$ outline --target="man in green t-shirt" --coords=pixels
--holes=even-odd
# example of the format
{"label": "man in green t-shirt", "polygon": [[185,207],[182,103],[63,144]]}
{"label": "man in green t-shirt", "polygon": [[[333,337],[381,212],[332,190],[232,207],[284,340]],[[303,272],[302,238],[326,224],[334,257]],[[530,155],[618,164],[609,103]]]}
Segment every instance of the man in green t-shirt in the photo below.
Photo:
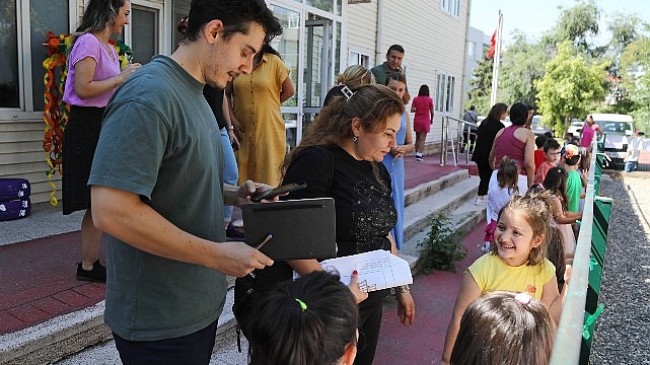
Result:
{"label": "man in green t-shirt", "polygon": [[[405,50],[400,44],[392,44],[389,48],[386,54],[386,62],[376,66],[371,69],[372,74],[375,76],[375,79],[378,84],[385,85],[387,79],[390,74],[402,74],[406,77],[404,68],[402,66]],[[410,95],[408,91],[408,87],[406,87],[406,91],[402,99],[406,105],[410,99]]]}
{"label": "man in green t-shirt", "polygon": [[238,205],[249,201],[250,193],[270,187],[248,181],[240,187],[223,185],[223,160],[219,131],[214,115],[201,93],[205,84],[221,88],[239,74],[251,72],[253,58],[265,42],[282,32],[281,26],[262,0],[212,0],[192,2],[186,38],[170,57],[158,56],[139,70],[117,90],[105,111],[101,133],[88,183],[91,187],[92,213],[96,226],[104,232],[107,245],[107,283],[105,320],[113,332],[117,348],[124,364],[157,363],[209,364],[215,338],[217,320],[224,305],[226,289],[225,275],[242,276],[272,264],[272,259],[242,242],[226,242],[223,221],[223,204]]}

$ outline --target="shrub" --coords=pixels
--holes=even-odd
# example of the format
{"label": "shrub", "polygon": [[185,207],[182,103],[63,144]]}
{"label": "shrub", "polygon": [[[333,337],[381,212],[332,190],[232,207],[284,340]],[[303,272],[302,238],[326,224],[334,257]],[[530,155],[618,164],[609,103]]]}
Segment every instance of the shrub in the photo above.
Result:
{"label": "shrub", "polygon": [[454,262],[462,260],[466,257],[466,248],[459,242],[460,233],[453,230],[451,219],[448,212],[443,211],[434,216],[431,220],[431,227],[426,238],[418,242],[417,246],[420,256],[418,264],[419,270],[426,274],[436,270],[456,272]]}

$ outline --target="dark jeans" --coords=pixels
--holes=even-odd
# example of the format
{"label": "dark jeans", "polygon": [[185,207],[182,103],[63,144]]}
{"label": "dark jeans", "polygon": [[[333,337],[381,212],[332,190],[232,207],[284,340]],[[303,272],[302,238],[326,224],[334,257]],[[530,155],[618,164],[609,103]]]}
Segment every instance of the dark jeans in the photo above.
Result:
{"label": "dark jeans", "polygon": [[477,166],[480,180],[478,191],[478,196],[485,196],[488,192],[489,182],[493,171],[488,161],[476,161]]}
{"label": "dark jeans", "polygon": [[361,303],[359,316],[360,322],[358,349],[357,355],[354,362],[354,365],[371,365],[373,362],[382,320],[383,308],[383,301],[378,301],[380,302],[364,306],[364,302]]}
{"label": "dark jeans", "polygon": [[177,338],[154,341],[132,341],[126,340],[113,333],[117,349],[120,355],[121,360],[124,365],[174,365],[178,364],[189,365],[205,365],[209,364],[215,341],[217,325],[217,320],[207,327],[192,334]]}

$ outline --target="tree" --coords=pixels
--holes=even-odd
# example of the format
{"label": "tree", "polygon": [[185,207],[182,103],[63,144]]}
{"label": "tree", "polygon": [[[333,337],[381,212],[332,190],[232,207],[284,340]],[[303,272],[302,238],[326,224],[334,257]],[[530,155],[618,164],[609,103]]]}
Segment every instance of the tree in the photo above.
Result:
{"label": "tree", "polygon": [[644,131],[650,131],[650,46],[650,38],[644,36],[630,43],[625,49],[621,57],[621,69],[623,76],[623,85],[629,92],[630,98],[634,105],[632,114],[635,120],[637,128]]}
{"label": "tree", "polygon": [[570,41],[565,41],[559,44],[557,55],[546,65],[544,77],[534,83],[538,94],[538,108],[544,116],[545,124],[553,128],[557,135],[563,135],[567,128],[571,117],[583,117],[592,109],[594,104],[603,100],[606,91],[604,87],[607,63],[589,63],[586,57],[577,53],[576,47],[572,45]]}
{"label": "tree", "polygon": [[[478,64],[472,73],[472,78],[469,82],[471,88],[468,92],[468,97],[466,109],[471,105],[476,106],[476,112],[480,115],[487,115],[491,107],[490,102],[491,87],[492,79],[493,59],[484,57]],[[486,54],[487,47],[484,47],[484,54]]]}
{"label": "tree", "polygon": [[591,51],[590,45],[588,41],[590,37],[594,37],[598,35],[599,31],[599,26],[598,24],[601,11],[592,0],[578,2],[576,6],[561,11],[560,17],[554,29],[554,33],[557,41],[561,41],[568,40],[572,42],[574,46],[579,48],[580,50]]}
{"label": "tree", "polygon": [[517,32],[514,36],[514,41],[503,54],[499,87],[499,100],[509,105],[519,102],[523,102],[529,105],[534,105],[536,98],[536,91],[534,87],[534,82],[542,77],[544,73],[544,65],[551,57],[550,53],[545,52],[541,44],[532,44],[527,41],[526,37],[523,33]]}

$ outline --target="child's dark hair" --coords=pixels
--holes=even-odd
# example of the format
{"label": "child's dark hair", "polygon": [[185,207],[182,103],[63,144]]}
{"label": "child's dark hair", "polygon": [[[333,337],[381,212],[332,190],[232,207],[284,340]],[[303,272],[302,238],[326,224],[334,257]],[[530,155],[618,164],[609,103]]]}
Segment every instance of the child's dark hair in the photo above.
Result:
{"label": "child's dark hair", "polygon": [[418,94],[418,96],[429,96],[430,94],[428,85],[423,84],[420,88]]}
{"label": "child's dark hair", "polygon": [[540,135],[535,138],[535,144],[538,149],[544,147],[545,144],[548,138],[547,137],[543,135]]}
{"label": "child's dark hair", "polygon": [[544,146],[544,152],[547,152],[552,149],[559,149],[562,147],[561,146],[558,141],[553,138],[549,138],[545,141]]}
{"label": "child's dark hair", "polygon": [[[543,238],[542,243],[537,247],[532,247],[526,265],[532,266],[542,263],[546,255],[546,249],[549,237],[548,230],[551,216],[545,202],[539,199],[533,198],[529,196],[518,196],[514,195],[509,201],[501,210],[498,216],[497,228],[501,222],[501,218],[505,212],[514,212],[515,215],[524,217],[531,228],[533,232],[533,238],[540,236]],[[491,244],[490,251],[491,254],[498,255],[498,244]]]}
{"label": "child's dark hair", "polygon": [[562,203],[562,207],[566,212],[568,199],[566,193],[566,186],[568,179],[568,174],[566,170],[562,167],[552,167],[548,172],[544,180],[543,184],[545,189],[561,198]]}
{"label": "child's dark hair", "polygon": [[469,305],[462,317],[457,339],[451,354],[450,363],[456,365],[511,364],[544,365],[549,363],[556,331],[555,325],[545,305],[540,301],[533,299],[528,294],[502,291],[495,291],[486,294]]}
{"label": "child's dark hair", "polygon": [[341,283],[339,276],[321,271],[315,271],[296,280],[282,283],[258,300],[251,315],[255,316],[255,321],[250,325],[249,354],[251,365],[333,365],[343,356],[348,344],[356,345],[358,321],[358,308],[354,298],[348,287]]}
{"label": "child's dark hair", "polygon": [[509,158],[505,155],[501,160],[497,174],[497,180],[499,188],[507,188],[509,193],[512,195],[514,193],[518,193],[518,187],[519,167],[514,159]]}

